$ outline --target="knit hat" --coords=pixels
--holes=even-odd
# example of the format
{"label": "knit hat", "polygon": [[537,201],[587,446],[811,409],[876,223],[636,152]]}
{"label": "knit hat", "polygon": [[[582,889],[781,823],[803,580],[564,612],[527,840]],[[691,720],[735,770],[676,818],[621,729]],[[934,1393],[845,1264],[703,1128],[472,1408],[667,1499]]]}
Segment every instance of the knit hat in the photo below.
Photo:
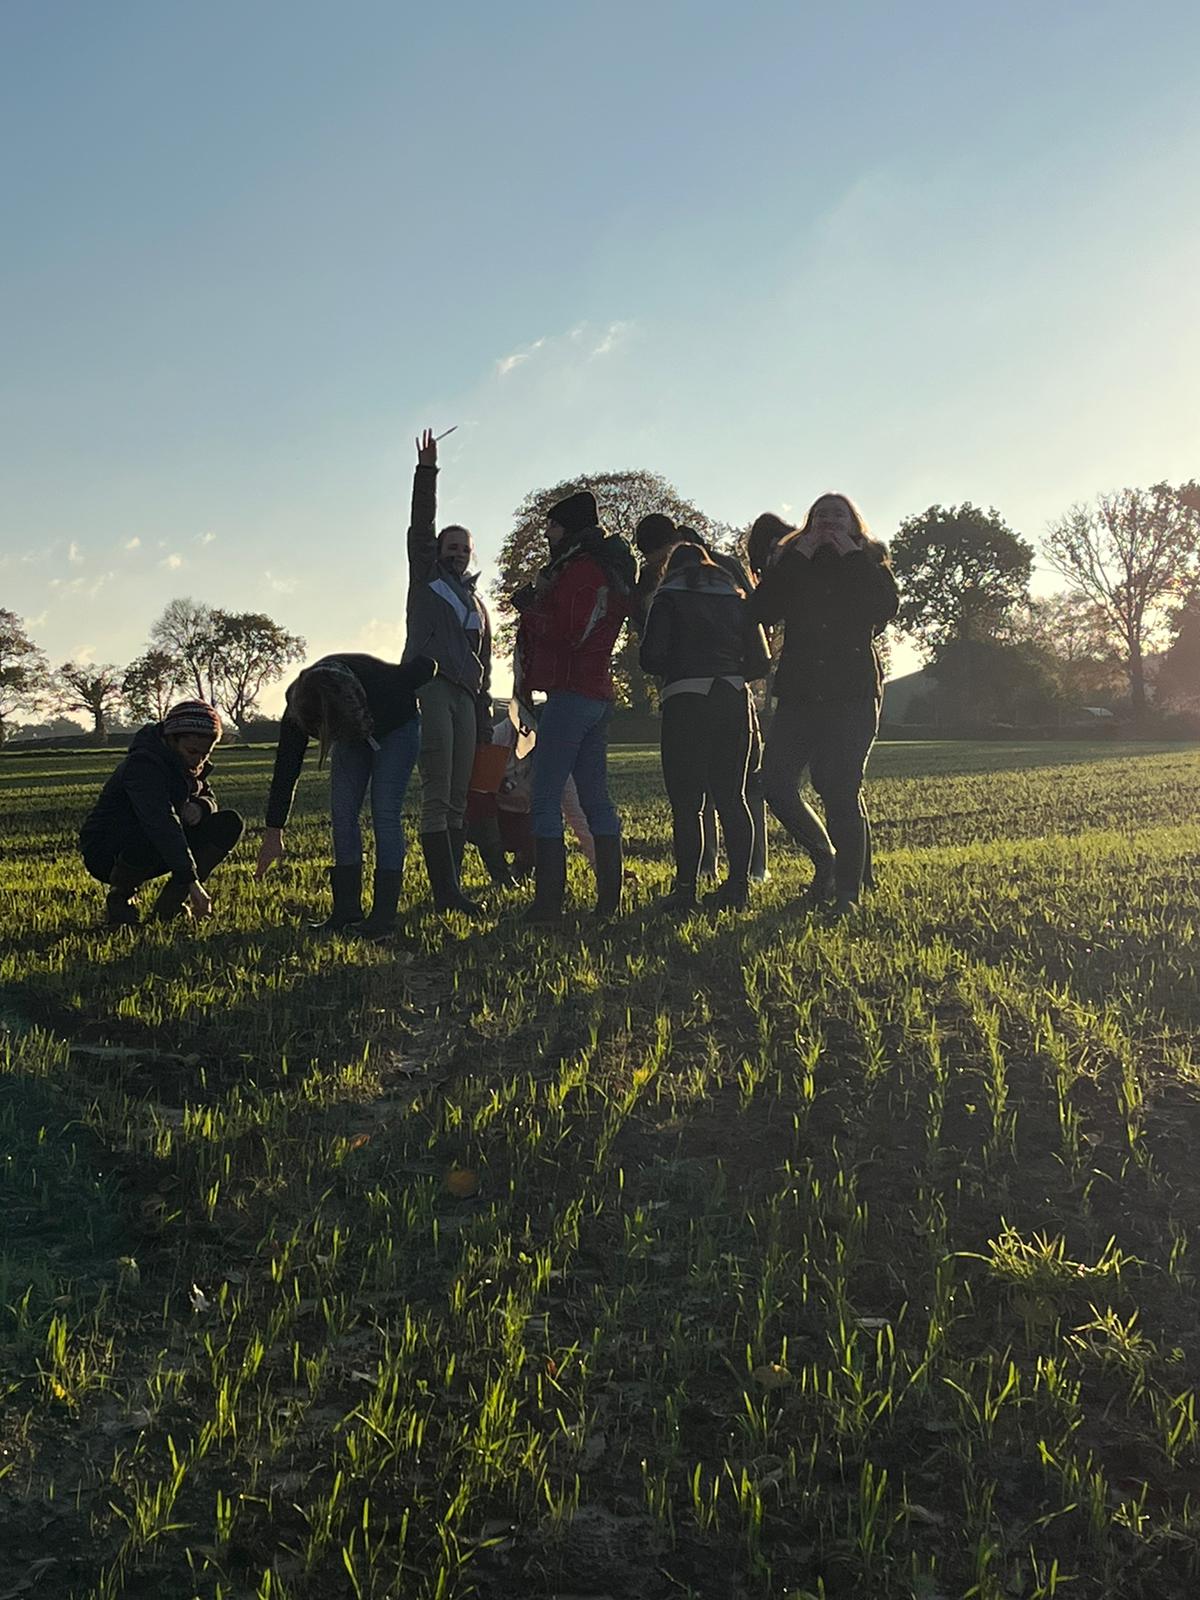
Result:
{"label": "knit hat", "polygon": [[178,703],[169,709],[161,724],[163,736],[194,734],[210,737],[214,742],[221,738],[222,726],[220,716],[212,706],[200,700],[191,700]]}
{"label": "knit hat", "polygon": [[673,520],[662,513],[651,513],[640,519],[635,530],[635,542],[640,553],[646,557],[676,541],[678,536]]}
{"label": "knit hat", "polygon": [[599,517],[596,499],[590,491],[578,491],[552,506],[547,514],[547,520],[559,524],[567,534],[576,534],[597,526]]}

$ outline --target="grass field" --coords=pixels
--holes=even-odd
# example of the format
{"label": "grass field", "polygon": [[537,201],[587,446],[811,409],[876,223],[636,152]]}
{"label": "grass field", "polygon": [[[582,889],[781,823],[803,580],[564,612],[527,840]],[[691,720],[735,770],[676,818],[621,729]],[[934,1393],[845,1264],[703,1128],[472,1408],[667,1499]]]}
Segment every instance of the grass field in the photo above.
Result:
{"label": "grass field", "polygon": [[[614,764],[637,887],[619,924],[535,935],[520,924],[521,893],[496,894],[482,926],[411,910],[417,955],[303,935],[301,917],[322,902],[326,839],[321,778],[305,776],[284,869],[255,885],[251,843],[216,880],[212,923],[98,932],[100,893],[76,864],[72,836],[111,756],[0,758],[0,1596],[411,1597],[418,1599],[937,1597],[1190,1597],[1200,1591],[1200,1238],[1197,752],[1184,747],[883,745],[870,783],[881,887],[853,920],[829,926],[794,904],[805,875],[781,847],[751,914],[658,923],[644,913],[668,884],[667,815],[652,751],[618,751]],[[255,749],[220,757],[221,798],[260,820],[271,754]],[[573,860],[575,898],[591,884]]]}

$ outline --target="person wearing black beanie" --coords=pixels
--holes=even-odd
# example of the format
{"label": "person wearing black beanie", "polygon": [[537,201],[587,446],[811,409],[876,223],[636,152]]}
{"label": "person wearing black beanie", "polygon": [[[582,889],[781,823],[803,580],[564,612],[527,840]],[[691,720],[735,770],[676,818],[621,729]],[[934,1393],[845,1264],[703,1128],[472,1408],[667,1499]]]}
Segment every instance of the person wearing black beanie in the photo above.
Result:
{"label": "person wearing black beanie", "polygon": [[594,496],[590,491],[577,491],[554,505],[547,514],[547,522],[559,526],[567,536],[574,536],[597,527],[599,522],[598,506]]}

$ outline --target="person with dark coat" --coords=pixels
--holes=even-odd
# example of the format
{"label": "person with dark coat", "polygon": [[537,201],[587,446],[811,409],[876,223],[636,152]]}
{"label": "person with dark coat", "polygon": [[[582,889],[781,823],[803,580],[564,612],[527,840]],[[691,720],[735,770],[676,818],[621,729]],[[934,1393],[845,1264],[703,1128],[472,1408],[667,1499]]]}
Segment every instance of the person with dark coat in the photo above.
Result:
{"label": "person with dark coat", "polygon": [[752,703],[748,683],[767,674],[770,659],[762,629],[750,620],[744,588],[698,544],[685,541],[675,547],[648,612],[638,658],[644,670],[662,680],[661,755],[664,781],[672,809],[676,875],[673,890],[662,904],[663,910],[685,910],[694,906],[703,842],[701,815],[706,795],[712,798],[721,821],[728,861],[728,877],[712,900],[718,908],[740,909],[747,904],[754,829],[745,793],[752,734]]}
{"label": "person with dark coat", "polygon": [[609,917],[619,910],[623,875],[620,822],[607,788],[607,736],[614,698],[611,661],[616,641],[631,608],[637,565],[626,541],[601,529],[594,495],[582,490],[553,505],[546,520],[550,559],[534,581],[512,597],[520,616],[515,666],[517,698],[543,691],[547,697],[538,714],[531,814],[536,856],[533,921],[554,922],[561,917],[566,878],[562,803],[567,781],[572,775],[595,844],[596,914]]}
{"label": "person with dark coat", "polygon": [[[763,624],[785,623],[784,646],[773,684],[777,707],[767,736],[763,774],[767,802],[784,827],[814,856],[815,875],[810,892],[815,903],[835,897],[839,912],[857,903],[863,883],[867,835],[860,789],[878,725],[883,677],[875,639],[898,612],[899,596],[884,546],[872,540],[854,503],[840,494],[828,494],[815,501],[802,527],[781,541],[749,603],[752,615]],[[798,792],[806,768],[827,814],[825,828]]]}
{"label": "person with dark coat", "polygon": [[[329,874],[333,898],[332,912],[313,931],[334,932],[356,927],[365,937],[384,938],[393,933],[403,880],[405,837],[402,815],[407,786],[418,755],[421,725],[416,692],[433,679],[438,668],[430,658],[420,656],[398,666],[361,653],[334,653],[303,670],[287,690],[256,873],[259,878],[284,854],[283,837],[309,740],[318,740],[321,765],[329,755],[333,861]],[[364,921],[362,905],[363,845],[359,816],[369,786],[375,847],[372,909]]]}
{"label": "person with dark coat", "polygon": [[165,875],[169,878],[155,901],[154,916],[163,921],[179,915],[209,916],[213,907],[204,883],[237,844],[244,824],[237,812],[220,809],[208,780],[211,769],[209,756],[221,733],[220,717],[213,707],[197,699],[172,706],[162,721],[141,727],[81,828],[79,843],[86,871],[110,888],[105,900],[107,926],[136,925],[140,919],[133,900],[141,884]]}
{"label": "person with dark coat", "polygon": [[[753,583],[738,558],[715,550],[692,528],[677,525],[663,513],[651,513],[640,520],[635,531],[635,542],[644,559],[638,580],[639,617],[643,620],[674,548],[681,542],[696,544],[706,552],[714,564],[726,572],[746,595]],[[751,744],[746,783],[746,800],[750,808],[754,831],[750,878],[761,883],[769,878],[766,804],[762,793],[761,770],[763,744],[757,705],[751,694]],[[711,796],[706,796],[702,812],[703,843],[699,876],[709,878],[716,876],[718,851],[715,807]]]}
{"label": "person with dark coat", "polygon": [[405,663],[424,656],[437,662],[437,676],[422,689],[420,766],[422,785],[421,841],[435,907],[478,916],[482,908],[462,892],[460,881],[468,791],[477,745],[491,742],[491,628],[487,609],[477,589],[478,574],[468,573],[475,552],[470,531],[457,524],[436,531],[437,442],[429,429],[417,440],[418,460],[414,475],[411,516],[407,539],[409,574]]}

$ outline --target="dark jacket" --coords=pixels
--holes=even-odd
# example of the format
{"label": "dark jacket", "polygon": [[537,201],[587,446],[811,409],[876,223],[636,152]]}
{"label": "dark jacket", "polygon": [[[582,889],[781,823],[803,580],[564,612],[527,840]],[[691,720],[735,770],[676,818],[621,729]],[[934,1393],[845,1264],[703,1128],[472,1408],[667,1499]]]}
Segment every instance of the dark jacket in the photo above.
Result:
{"label": "dark jacket", "polygon": [[614,699],[610,660],[621,628],[630,611],[636,577],[636,562],[626,541],[595,527],[566,539],[533,584],[525,586],[512,600],[521,615],[517,640],[518,675],[521,691],[567,691],[602,700]]}
{"label": "dark jacket", "polygon": [[649,609],[638,658],[644,671],[662,679],[665,685],[687,678],[741,677],[750,680],[765,677],[771,663],[762,629],[752,618],[738,584],[725,570],[695,566],[671,576],[658,588]]}
{"label": "dark jacket", "polygon": [[882,545],[869,540],[862,548],[844,556],[825,546],[810,558],[793,549],[785,549],[776,563],[768,568],[749,602],[752,616],[766,626],[782,621],[785,625],[784,645],[772,688],[776,698],[816,702],[843,702],[882,696],[882,672],[874,640],[898,611],[898,590]]}
{"label": "dark jacket", "polygon": [[406,609],[407,627],[404,662],[423,655],[436,661],[439,676],[466,689],[478,701],[477,712],[490,725],[491,630],[488,610],[476,591],[476,577],[460,576],[438,558],[436,519],[436,467],[419,465],[415,470],[410,524],[407,537],[409,584]]}
{"label": "dark jacket", "polygon": [[109,864],[139,834],[155,848],[176,881],[190,883],[197,881],[196,865],[188,845],[182,813],[189,801],[204,811],[215,812],[219,807],[207,780],[212,766],[207,761],[197,776],[188,772],[162,735],[160,723],[145,725],[135,736],[126,755],[105,784],[96,803],[82,826],[79,843],[85,861]]}
{"label": "dark jacket", "polygon": [[[436,674],[435,662],[426,657],[419,657],[399,665],[388,663],[367,654],[338,652],[325,657],[313,666],[335,661],[351,670],[362,686],[372,721],[374,738],[381,739],[417,716],[416,690]],[[282,719],[266,813],[266,827],[283,828],[287,823],[296,786],[310,738],[303,725],[287,710]]]}

